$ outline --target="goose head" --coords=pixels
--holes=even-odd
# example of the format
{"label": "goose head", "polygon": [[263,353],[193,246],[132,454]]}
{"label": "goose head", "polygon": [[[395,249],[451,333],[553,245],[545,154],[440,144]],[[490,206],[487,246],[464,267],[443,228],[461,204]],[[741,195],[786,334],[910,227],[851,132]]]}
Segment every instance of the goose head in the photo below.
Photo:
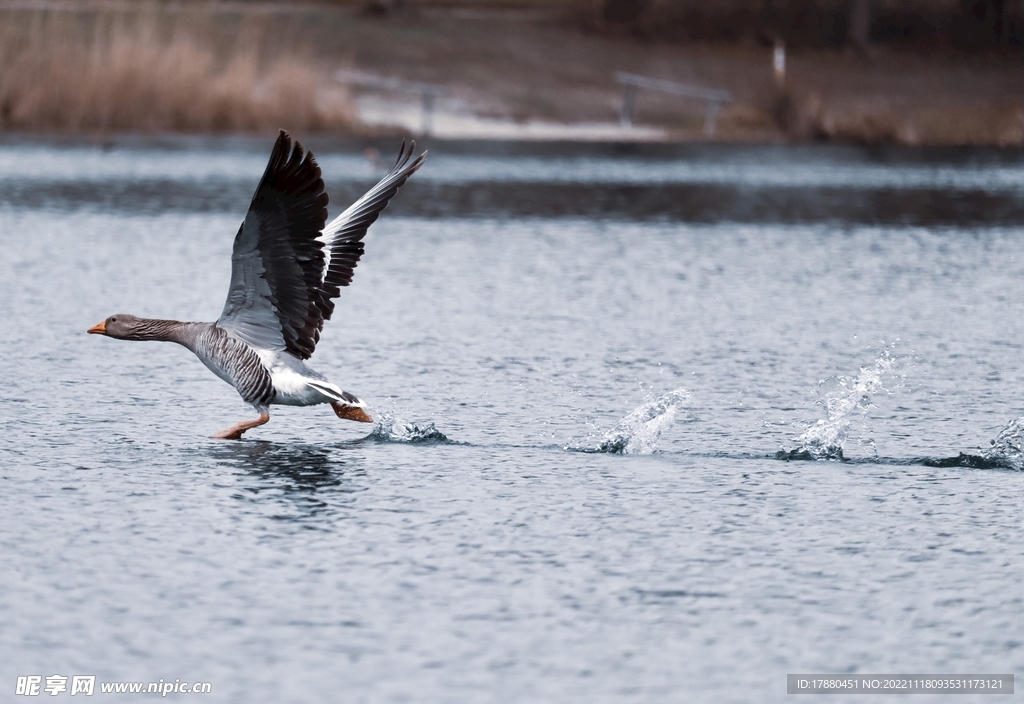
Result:
{"label": "goose head", "polygon": [[88,329],[87,333],[104,335],[118,339],[138,340],[143,338],[147,320],[128,314],[115,314],[107,318],[96,325]]}

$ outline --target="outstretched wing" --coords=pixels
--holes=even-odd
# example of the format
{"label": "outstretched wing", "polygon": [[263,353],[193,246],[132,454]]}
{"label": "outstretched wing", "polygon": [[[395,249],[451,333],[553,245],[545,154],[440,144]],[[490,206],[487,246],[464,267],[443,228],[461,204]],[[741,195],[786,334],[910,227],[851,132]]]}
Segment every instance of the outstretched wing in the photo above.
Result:
{"label": "outstretched wing", "polygon": [[425,161],[426,151],[410,163],[415,147],[415,141],[407,147],[403,140],[396,163],[382,180],[324,228],[323,237],[328,246],[329,262],[320,293],[318,305],[325,320],[329,320],[334,310],[333,299],[340,295],[340,287],[349,285],[352,280],[355,267],[364,251],[363,239],[368,229],[406,181]]}
{"label": "outstretched wing", "polygon": [[226,303],[217,325],[256,348],[289,352],[305,360],[313,353],[323,322],[321,286],[323,282],[325,259],[322,242],[318,238],[326,220],[328,199],[319,167],[313,156],[282,130],[275,144],[266,170],[257,188],[233,245],[231,282]]}

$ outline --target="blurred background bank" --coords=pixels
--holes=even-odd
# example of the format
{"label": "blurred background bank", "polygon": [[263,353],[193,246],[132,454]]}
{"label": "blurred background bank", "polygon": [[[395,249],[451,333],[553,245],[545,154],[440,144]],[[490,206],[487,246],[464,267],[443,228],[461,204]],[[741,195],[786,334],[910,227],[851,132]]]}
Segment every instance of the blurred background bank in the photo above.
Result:
{"label": "blurred background bank", "polygon": [[107,134],[117,132],[268,132],[284,126],[294,131],[370,137],[412,132],[441,138],[642,141],[835,141],[868,143],[1020,145],[1024,140],[1024,4],[1021,0],[349,0],[293,2],[231,1],[126,2],[119,0],[0,0],[0,132]]}

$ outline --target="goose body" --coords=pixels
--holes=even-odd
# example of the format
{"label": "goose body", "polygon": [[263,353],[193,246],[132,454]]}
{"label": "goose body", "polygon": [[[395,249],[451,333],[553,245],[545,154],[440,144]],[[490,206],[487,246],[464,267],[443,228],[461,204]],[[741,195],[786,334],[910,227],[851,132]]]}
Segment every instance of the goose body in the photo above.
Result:
{"label": "goose body", "polygon": [[316,347],[323,324],[334,311],[333,299],[351,282],[355,266],[363,252],[363,236],[401,186],[422,165],[426,153],[411,161],[415,143],[402,147],[395,165],[378,184],[326,226],[328,199],[315,157],[282,130],[233,245],[231,282],[224,310],[216,322],[188,322],[141,318],[127,314],[114,314],[87,331],[119,339],[172,341],[189,349],[217,376],[233,386],[243,399],[258,411],[261,418],[236,424],[214,437],[237,439],[248,429],[268,422],[270,405],[307,406],[328,403],[340,418],[371,423],[364,401],[336,385],[306,364]]}

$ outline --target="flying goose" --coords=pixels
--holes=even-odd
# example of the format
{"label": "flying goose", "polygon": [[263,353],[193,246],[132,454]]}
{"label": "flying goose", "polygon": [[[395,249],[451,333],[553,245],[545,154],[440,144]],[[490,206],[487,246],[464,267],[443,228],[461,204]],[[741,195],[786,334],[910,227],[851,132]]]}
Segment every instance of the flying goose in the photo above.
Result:
{"label": "flying goose", "polygon": [[315,348],[325,320],[330,320],[340,288],[349,284],[364,249],[363,236],[404,182],[424,163],[426,152],[410,162],[416,143],[402,144],[398,159],[385,177],[326,227],[328,198],[315,157],[282,130],[275,144],[266,169],[234,241],[230,287],[222,314],[215,323],[148,319],[116,313],[87,331],[119,339],[172,341],[187,347],[216,375],[236,388],[244,401],[252,405],[260,415],[259,419],[241,422],[213,436],[225,439],[240,439],[245,431],[269,422],[269,406],[275,404],[302,406],[330,403],[338,418],[372,423],[364,402],[305,365]]}

